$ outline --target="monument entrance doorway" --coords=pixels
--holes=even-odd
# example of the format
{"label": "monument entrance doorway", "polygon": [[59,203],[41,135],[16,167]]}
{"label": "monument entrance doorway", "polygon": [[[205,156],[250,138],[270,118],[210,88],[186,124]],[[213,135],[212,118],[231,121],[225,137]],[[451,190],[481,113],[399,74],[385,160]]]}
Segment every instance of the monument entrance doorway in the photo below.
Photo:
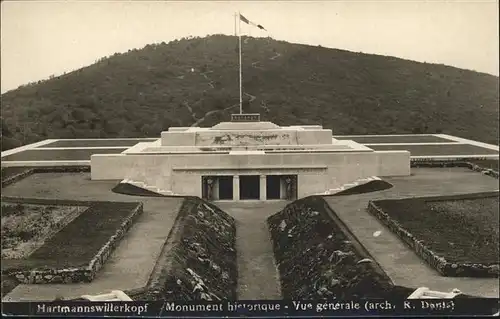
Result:
{"label": "monument entrance doorway", "polygon": [[240,185],[240,199],[245,200],[258,200],[260,197],[260,175],[239,175]]}
{"label": "monument entrance doorway", "polygon": [[266,198],[269,200],[281,199],[281,176],[277,175],[269,175],[267,176],[266,177]]}
{"label": "monument entrance doorway", "polygon": [[223,200],[232,200],[233,198],[233,177],[231,176],[219,176],[218,179],[218,186],[219,194],[218,199]]}

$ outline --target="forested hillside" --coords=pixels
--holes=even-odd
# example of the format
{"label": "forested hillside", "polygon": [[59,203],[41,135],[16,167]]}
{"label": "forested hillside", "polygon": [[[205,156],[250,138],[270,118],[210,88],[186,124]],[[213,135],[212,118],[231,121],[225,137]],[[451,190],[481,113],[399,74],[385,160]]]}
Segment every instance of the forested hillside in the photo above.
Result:
{"label": "forested hillside", "polygon": [[[373,55],[295,44],[260,38],[243,38],[243,64],[244,108],[246,112],[260,112],[262,118],[281,125],[320,124],[338,134],[445,133],[498,144],[498,77],[441,65],[421,63],[390,57]],[[238,111],[239,100],[237,38],[232,36],[215,35],[204,38],[193,38],[149,45],[142,49],[101,59],[95,64],[67,74],[24,86],[2,95],[2,150],[47,138],[72,138],[155,137],[170,126],[208,126],[230,118],[230,114]]]}

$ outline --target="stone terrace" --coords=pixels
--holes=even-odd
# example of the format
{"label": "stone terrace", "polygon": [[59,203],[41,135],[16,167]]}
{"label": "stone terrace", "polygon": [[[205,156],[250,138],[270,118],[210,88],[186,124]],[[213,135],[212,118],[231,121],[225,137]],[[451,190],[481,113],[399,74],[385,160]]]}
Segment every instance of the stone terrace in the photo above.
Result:
{"label": "stone terrace", "polygon": [[[449,195],[493,191],[498,191],[498,180],[466,168],[412,168],[412,176],[384,178],[388,182],[392,183],[395,187],[383,191],[356,195],[333,197],[324,197],[329,204],[392,279],[396,285],[411,287],[428,287],[434,290],[447,291],[457,288],[463,292],[470,295],[499,298],[499,284],[497,278],[462,278],[444,277],[425,263],[394,234],[389,230],[375,217],[366,211],[369,200],[427,196]],[[381,235],[377,237],[372,236],[377,231],[382,231]]]}
{"label": "stone terrace", "polygon": [[[149,138],[123,138],[121,139],[50,139],[27,145],[14,149],[2,152],[2,165],[9,166],[54,165],[90,165],[90,156],[94,154],[118,154],[140,142],[150,142],[159,141],[159,139]],[[425,157],[472,157],[480,155],[491,158],[499,158],[499,147],[497,146],[443,134],[406,134],[404,135],[354,135],[332,136],[338,140],[351,140],[377,150],[410,150],[412,158]]]}

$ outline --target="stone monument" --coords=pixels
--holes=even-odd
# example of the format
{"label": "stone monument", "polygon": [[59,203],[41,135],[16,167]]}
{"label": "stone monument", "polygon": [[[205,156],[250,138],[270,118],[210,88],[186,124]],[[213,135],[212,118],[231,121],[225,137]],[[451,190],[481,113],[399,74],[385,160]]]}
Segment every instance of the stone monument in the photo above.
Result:
{"label": "stone monument", "polygon": [[316,125],[282,126],[266,121],[261,121],[259,114],[233,114],[230,122],[222,122],[212,127],[172,127],[161,133],[161,137],[156,141],[139,143],[119,154],[97,154],[91,156],[91,179],[96,180],[106,180],[127,179],[155,187],[165,194],[187,195],[205,197],[210,200],[226,199],[239,200],[242,196],[249,200],[285,199],[291,200],[315,194],[321,194],[361,178],[376,176],[406,176],[410,174],[410,153],[406,151],[376,151],[350,140],[337,140],[332,137],[332,130]]}

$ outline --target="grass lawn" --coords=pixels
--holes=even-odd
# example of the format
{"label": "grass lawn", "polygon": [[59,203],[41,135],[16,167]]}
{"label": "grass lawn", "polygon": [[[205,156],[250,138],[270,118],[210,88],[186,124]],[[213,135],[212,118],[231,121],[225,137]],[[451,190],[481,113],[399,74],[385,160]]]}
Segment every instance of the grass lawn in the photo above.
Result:
{"label": "grass lawn", "polygon": [[45,241],[58,231],[63,228],[87,208],[84,206],[63,206],[35,205],[15,203],[2,202],[1,231],[2,244],[1,245],[1,259],[19,259],[28,257],[32,252],[42,246]]}
{"label": "grass lawn", "polygon": [[421,156],[454,155],[460,156],[461,155],[480,155],[499,154],[498,151],[467,144],[459,144],[453,145],[447,144],[449,145],[370,145],[369,147],[375,150],[406,150],[410,152],[412,156]]}
{"label": "grass lawn", "polygon": [[[84,211],[53,236],[46,240],[44,244],[24,259],[17,259],[3,260],[2,267],[2,271],[9,268],[9,272],[13,269],[51,268],[80,267],[88,265],[90,261],[118,230],[123,222],[129,217],[139,204],[135,203],[101,202],[86,202],[76,201],[32,199],[28,202],[42,203],[55,205],[88,206],[88,209]],[[22,203],[23,199],[16,200]]]}
{"label": "grass lawn", "polygon": [[499,225],[498,192],[462,195],[395,200],[384,200],[375,202],[389,217],[395,221],[435,253],[452,263],[491,264],[498,264],[499,249],[498,245]]}
{"label": "grass lawn", "polygon": [[130,147],[135,145],[141,142],[151,142],[157,140],[156,138],[152,138],[146,139],[136,138],[138,139],[110,139],[112,140],[104,139],[80,140],[59,140],[39,147],[46,148],[53,148],[62,147],[60,148],[69,147],[106,147],[110,146],[115,147],[125,146]]}
{"label": "grass lawn", "polygon": [[362,144],[381,143],[424,143],[447,142],[453,142],[455,141],[435,136],[420,136],[410,135],[408,136],[359,136],[353,137],[345,136],[335,136],[333,137],[339,140],[353,140],[358,143]]}
{"label": "grass lawn", "polygon": [[125,148],[121,149],[72,149],[50,150],[28,150],[2,157],[2,161],[40,161],[63,160],[90,160],[91,155],[96,154],[118,154],[127,149]]}

